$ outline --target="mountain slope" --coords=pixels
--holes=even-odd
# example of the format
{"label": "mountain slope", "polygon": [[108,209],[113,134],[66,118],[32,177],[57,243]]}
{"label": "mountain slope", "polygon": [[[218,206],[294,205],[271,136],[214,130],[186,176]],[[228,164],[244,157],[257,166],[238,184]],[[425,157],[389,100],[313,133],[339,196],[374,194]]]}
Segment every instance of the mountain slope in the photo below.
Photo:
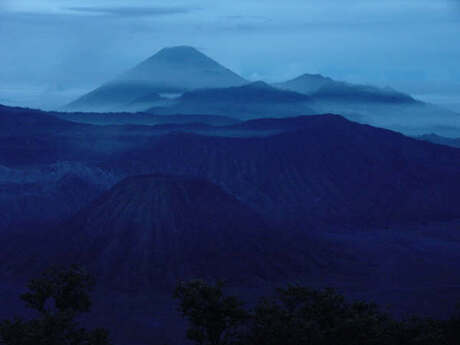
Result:
{"label": "mountain slope", "polygon": [[137,100],[147,96],[155,101],[150,106],[154,105],[159,99],[157,94],[168,93],[180,93],[198,88],[225,87],[241,85],[247,82],[243,78],[211,59],[194,48],[185,46],[165,48],[120,76],[78,99],[67,106],[67,110],[92,111],[115,111]]}
{"label": "mountain slope", "polygon": [[25,108],[4,106],[0,104],[0,137],[12,136],[18,136],[22,137],[27,136],[33,133],[34,135],[43,134],[53,131],[63,131],[69,128],[81,128],[86,126],[84,125],[66,121],[43,111]]}
{"label": "mountain slope", "polygon": [[0,166],[0,210],[2,210],[2,216],[0,220],[0,233],[30,227],[35,228],[42,224],[48,225],[58,223],[74,214],[77,210],[85,206],[114,183],[115,178],[108,173],[99,169],[86,166],[82,164],[66,162],[28,170],[11,169]]}
{"label": "mountain slope", "polygon": [[293,220],[299,224],[324,222],[340,224],[385,225],[395,223],[416,222],[460,217],[460,183],[458,179],[460,172],[460,150],[436,145],[405,137],[397,133],[351,122],[339,116],[309,116],[301,129],[264,138],[228,138],[206,137],[189,134],[173,134],[159,138],[124,155],[118,156],[106,164],[128,174],[158,172],[170,173],[174,172],[204,177],[218,184],[271,219],[284,222]]}
{"label": "mountain slope", "polygon": [[333,81],[331,78],[325,77],[319,74],[304,74],[288,81],[272,84],[276,87],[305,94],[310,95],[319,90],[323,86],[332,83]]}
{"label": "mountain slope", "polygon": [[[127,176],[160,172],[201,176],[216,183],[262,213],[280,221],[293,220],[304,222],[308,217],[314,224],[319,221],[362,224],[375,223],[381,225],[399,222],[458,218],[458,202],[459,150],[408,138],[393,132],[350,122],[339,116],[327,115],[282,119],[262,119],[224,127],[213,127],[196,124],[149,127],[143,126],[92,126],[63,121],[41,112],[14,108],[4,113],[0,111],[0,164],[10,168],[15,167],[28,171],[35,165],[55,164],[61,161],[81,162],[89,168],[101,168],[105,171],[116,171],[113,175],[116,180]],[[203,133],[208,137],[180,133],[177,131]],[[22,196],[28,189],[24,186],[15,186]],[[4,200],[11,200],[10,189],[4,191]],[[51,192],[48,206],[53,205]]]}
{"label": "mountain slope", "polygon": [[209,114],[231,116],[243,120],[261,117],[285,117],[302,115],[314,113],[308,103],[312,100],[308,96],[295,92],[280,90],[269,85],[263,82],[256,82],[237,87],[205,89],[187,92],[177,99],[175,104],[169,107],[164,107],[160,108],[156,107],[148,111],[154,114]]}
{"label": "mountain slope", "polygon": [[445,136],[460,136],[460,115],[441,107],[419,101],[409,95],[390,88],[382,88],[366,85],[361,85],[338,81],[319,75],[305,74],[297,78],[282,83],[274,84],[278,88],[302,93],[310,96],[312,100],[312,107],[319,113],[331,113],[340,114],[354,121],[398,131],[408,135],[417,136],[432,132]]}
{"label": "mountain slope", "polygon": [[453,147],[460,148],[460,138],[451,138],[439,136],[438,135],[431,133],[433,134],[428,134],[421,136],[417,137],[418,139],[427,141],[432,143],[449,146]]}
{"label": "mountain slope", "polygon": [[328,99],[346,102],[366,102],[411,103],[416,101],[412,97],[403,93],[394,90],[390,88],[380,88],[364,85],[358,85],[344,82],[336,81],[332,79],[318,74],[314,75],[310,74],[303,75],[282,83],[274,84],[279,88],[302,93],[315,97],[317,99]]}
{"label": "mountain slope", "polygon": [[246,83],[244,79],[192,47],[182,46],[167,48],[163,49],[154,55],[123,75],[123,79],[137,80],[144,81],[157,87],[158,92],[182,92],[199,88],[222,87],[227,87],[239,85]]}
{"label": "mountain slope", "polygon": [[243,280],[250,281],[279,278],[290,272],[276,269],[286,263],[278,256],[272,239],[271,232],[261,217],[213,184],[201,179],[178,176],[150,175],[130,177],[119,183],[72,218],[55,234],[51,251],[61,251],[58,260],[62,262],[77,262],[87,265],[101,280],[130,288],[172,286],[179,280],[197,278],[227,278],[233,281]]}

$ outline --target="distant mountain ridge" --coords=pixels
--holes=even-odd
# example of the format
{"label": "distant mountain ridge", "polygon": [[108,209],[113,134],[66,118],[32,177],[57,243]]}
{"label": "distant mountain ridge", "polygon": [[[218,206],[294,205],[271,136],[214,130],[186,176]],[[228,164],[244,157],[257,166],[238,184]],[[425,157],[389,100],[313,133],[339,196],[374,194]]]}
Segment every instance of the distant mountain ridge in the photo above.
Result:
{"label": "distant mountain ridge", "polygon": [[258,118],[283,117],[329,113],[340,114],[354,121],[398,131],[413,136],[417,136],[433,132],[439,135],[455,137],[460,135],[460,115],[437,106],[419,101],[411,96],[388,87],[383,88],[337,81],[319,74],[304,74],[291,80],[270,85],[263,82],[250,82],[205,55],[192,47],[180,46],[162,49],[154,55],[118,77],[74,101],[65,108],[68,111],[103,112],[146,112],[163,115],[184,115],[188,114],[218,115],[243,120]]}
{"label": "distant mountain ridge", "polygon": [[[249,82],[192,47],[186,46],[178,46],[163,49],[118,77],[74,101],[66,107],[67,110],[78,111],[140,111],[153,107],[160,107],[169,105],[168,100],[161,97],[164,93],[180,95],[185,92],[201,89],[218,89],[245,85]],[[371,101],[376,102],[405,103],[416,102],[413,98],[407,95],[388,88],[380,88],[337,81],[319,74],[304,74],[296,78],[283,82],[272,84],[276,88],[293,91],[311,96],[318,99],[353,102]],[[257,86],[262,89],[262,82],[251,83]]]}
{"label": "distant mountain ridge", "polygon": [[311,97],[311,106],[318,113],[331,113],[340,114],[353,121],[398,131],[413,136],[418,136],[422,134],[433,132],[446,136],[460,136],[460,114],[448,110],[441,107],[420,101],[407,94],[388,87],[381,88],[369,85],[363,85],[334,80],[319,74],[304,74],[296,78],[282,83],[273,84],[279,88],[302,93]]}
{"label": "distant mountain ridge", "polygon": [[411,103],[416,101],[411,96],[397,91],[390,88],[380,88],[368,85],[353,84],[341,81],[337,81],[319,74],[305,74],[285,82],[273,84],[280,88],[302,93],[309,95],[316,99],[327,99],[345,102],[361,102],[365,101],[397,103]]}
{"label": "distant mountain ridge", "polygon": [[273,85],[278,88],[285,89],[302,93],[310,95],[318,91],[323,86],[333,82],[332,78],[325,77],[320,74],[311,74],[305,73],[300,76],[284,82],[274,83]]}
{"label": "distant mountain ridge", "polygon": [[296,92],[283,90],[273,87],[262,81],[258,81],[241,86],[226,88],[217,88],[203,89],[186,92],[169,107],[155,107],[146,111],[155,114],[197,114],[195,113],[231,116],[241,120],[271,117],[290,117],[294,116],[314,114],[316,112],[310,107],[311,99],[309,96]]}

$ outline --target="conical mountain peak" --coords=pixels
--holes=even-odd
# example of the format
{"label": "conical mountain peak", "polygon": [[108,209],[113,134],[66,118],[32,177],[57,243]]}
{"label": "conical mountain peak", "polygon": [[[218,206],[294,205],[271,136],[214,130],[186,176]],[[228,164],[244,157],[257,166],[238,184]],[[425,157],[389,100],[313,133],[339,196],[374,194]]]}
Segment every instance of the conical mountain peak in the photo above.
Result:
{"label": "conical mountain peak", "polygon": [[68,110],[97,111],[113,111],[133,102],[137,99],[154,93],[163,94],[181,94],[187,91],[205,88],[223,88],[243,85],[247,83],[245,79],[194,48],[189,46],[178,46],[163,49],[124,73],[117,78],[88,93],[69,105]]}
{"label": "conical mountain peak", "polygon": [[[177,47],[164,48],[129,71],[121,79],[129,79],[154,81],[158,79],[165,83],[169,83],[173,82],[182,76],[181,84],[185,84],[185,89],[191,89],[203,87],[222,87],[237,86],[246,83],[245,80],[195,48],[188,46],[175,46]],[[191,84],[198,84],[196,86]]]}
{"label": "conical mountain peak", "polygon": [[195,48],[191,46],[188,46],[185,45],[181,46],[167,47],[162,49],[152,56],[153,57],[160,57],[169,58],[182,57],[201,56],[207,58],[209,58],[207,56],[199,51]]}
{"label": "conical mountain peak", "polygon": [[258,251],[258,247],[267,235],[265,222],[256,213],[219,187],[203,179],[191,177],[160,175],[147,175],[141,176],[129,177],[116,185],[69,221],[61,235],[70,240],[71,248],[66,248],[61,260],[81,263],[90,267],[104,280],[120,282],[122,277],[130,277],[126,284],[157,284],[161,281],[167,285],[173,284],[178,280],[211,275],[217,278],[221,275],[240,277],[247,274],[259,274],[264,271],[257,264],[247,268],[247,263],[252,261],[265,262],[270,259]]}
{"label": "conical mountain peak", "polygon": [[190,52],[199,53],[201,54],[195,47],[186,45],[180,45],[178,46],[166,47],[160,50],[158,53],[163,52],[163,53],[168,52]]}

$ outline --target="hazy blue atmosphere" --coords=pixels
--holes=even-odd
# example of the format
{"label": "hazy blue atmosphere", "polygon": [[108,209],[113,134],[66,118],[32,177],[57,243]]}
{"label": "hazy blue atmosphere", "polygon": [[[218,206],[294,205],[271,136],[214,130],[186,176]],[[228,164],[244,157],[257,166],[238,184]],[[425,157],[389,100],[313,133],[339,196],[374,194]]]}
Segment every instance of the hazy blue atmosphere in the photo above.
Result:
{"label": "hazy blue atmosphere", "polygon": [[133,0],[128,2],[111,0],[87,1],[65,0],[0,0],[0,40],[2,44],[0,55],[0,103],[49,108],[60,106],[101,84],[164,47],[178,45],[192,45],[249,80],[283,81],[304,73],[320,73],[341,80],[384,86],[388,85],[427,101],[442,104],[455,110],[460,110],[460,3],[450,0],[386,0],[329,1],[311,0],[262,1],[248,0],[220,1],[213,0],[163,1]]}
{"label": "hazy blue atmosphere", "polygon": [[236,345],[388,345],[460,345],[460,281],[460,0],[230,0],[0,0],[0,344],[147,345],[155,344]]}

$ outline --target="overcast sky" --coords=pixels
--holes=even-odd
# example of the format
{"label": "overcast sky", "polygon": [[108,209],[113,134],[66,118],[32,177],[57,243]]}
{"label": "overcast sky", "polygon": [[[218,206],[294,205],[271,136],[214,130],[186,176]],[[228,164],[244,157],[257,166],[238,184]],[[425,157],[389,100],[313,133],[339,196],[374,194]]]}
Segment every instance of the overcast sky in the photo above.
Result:
{"label": "overcast sky", "polygon": [[460,1],[450,0],[233,0],[128,0],[0,0],[0,102],[33,106],[53,107],[95,87],[151,55],[165,46],[184,45],[194,46],[231,69],[252,80],[280,81],[305,73],[320,73],[337,79],[392,87],[417,95],[423,99],[460,107]]}

